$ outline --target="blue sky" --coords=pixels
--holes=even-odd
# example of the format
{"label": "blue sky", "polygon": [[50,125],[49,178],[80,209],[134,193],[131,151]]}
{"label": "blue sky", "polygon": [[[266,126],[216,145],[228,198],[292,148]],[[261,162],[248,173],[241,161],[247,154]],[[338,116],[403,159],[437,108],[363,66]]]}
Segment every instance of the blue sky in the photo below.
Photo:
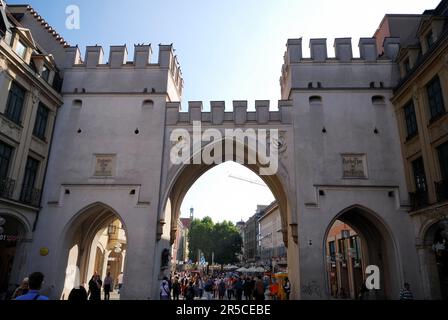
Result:
{"label": "blue sky", "polygon": [[[86,45],[102,45],[108,58],[108,46],[127,44],[131,61],[133,53],[133,45],[137,43],[152,43],[156,56],[158,43],[168,44],[173,43],[180,62],[185,83],[183,102],[184,111],[189,100],[202,100],[207,110],[210,100],[225,100],[227,109],[231,109],[231,100],[248,100],[249,108],[254,109],[254,100],[270,100],[273,110],[280,97],[279,78],[287,39],[303,37],[304,55],[309,56],[308,42],[310,38],[328,38],[329,56],[334,56],[332,49],[334,37],[352,37],[355,57],[360,55],[356,52],[359,37],[371,37],[386,13],[421,13],[426,9],[435,8],[440,0],[381,0],[371,1],[349,0],[269,0],[229,0],[223,1],[205,0],[173,1],[129,0],[125,1],[113,0],[8,0],[8,4],[29,3],[72,45],[78,44],[83,52]],[[187,195],[181,212],[188,216],[188,208],[194,205],[198,217],[210,215],[218,220],[228,219],[234,221],[248,218],[255,210],[257,203],[269,204],[272,198],[266,188],[229,178],[230,172],[254,181],[257,177],[248,170],[232,164],[225,164],[206,173],[192,188]],[[68,5],[78,5],[81,13],[81,28],[77,30],[66,30],[65,23],[67,16],[64,11]]]}

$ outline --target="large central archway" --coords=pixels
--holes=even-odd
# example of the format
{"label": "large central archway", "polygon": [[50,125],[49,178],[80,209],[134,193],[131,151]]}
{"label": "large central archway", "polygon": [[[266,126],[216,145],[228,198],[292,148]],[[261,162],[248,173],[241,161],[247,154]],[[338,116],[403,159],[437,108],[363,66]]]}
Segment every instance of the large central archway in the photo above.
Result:
{"label": "large central archway", "polygon": [[[170,165],[168,170],[166,187],[161,202],[159,222],[160,222],[159,231],[159,247],[156,251],[155,261],[160,261],[160,256],[163,250],[174,243],[176,235],[177,225],[177,221],[180,216],[180,209],[185,196],[194,183],[203,175],[208,171],[221,163],[209,164],[193,164],[194,153],[190,159],[192,164]],[[287,170],[284,166],[280,159],[277,173],[272,175],[260,175],[260,169],[266,166],[261,163],[267,163],[264,159],[260,162],[258,158],[254,164],[248,164],[249,150],[248,145],[232,140],[234,148],[230,150],[224,147],[226,144],[226,139],[211,143],[208,147],[215,144],[223,146],[222,162],[231,161],[241,164],[259,176],[271,191],[278,204],[281,217],[283,240],[284,244],[288,248],[291,242],[297,242],[296,225],[292,208],[295,207],[290,200],[295,198],[291,192],[292,188],[289,187],[291,182],[291,170]],[[291,258],[295,262],[289,266],[293,274],[298,268],[297,254],[291,254]],[[238,159],[233,151],[238,147],[244,148],[244,159]],[[158,283],[163,276],[168,274],[168,269],[164,274],[162,272],[158,274],[155,283]],[[297,281],[292,280],[292,286],[298,286],[298,278]],[[200,150],[201,154],[205,147],[203,145]],[[156,268],[162,267],[157,264]],[[290,260],[288,251],[288,262]],[[170,240],[168,244],[166,240]]]}

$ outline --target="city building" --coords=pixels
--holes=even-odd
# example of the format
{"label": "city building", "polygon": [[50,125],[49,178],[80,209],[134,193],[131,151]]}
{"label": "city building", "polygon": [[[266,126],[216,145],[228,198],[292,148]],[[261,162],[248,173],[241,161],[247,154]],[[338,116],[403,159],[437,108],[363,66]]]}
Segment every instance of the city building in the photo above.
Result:
{"label": "city building", "polygon": [[[61,84],[61,74],[52,50],[46,44],[50,43],[60,50],[65,51],[66,43],[58,34],[46,32],[40,37],[36,37],[28,25],[23,23],[21,14],[13,7],[6,8],[5,2],[0,1],[0,298],[20,282],[27,273],[26,267],[29,262],[29,250],[40,209],[42,189],[47,168],[49,151],[53,136],[53,129],[58,108],[62,105]],[[49,25],[40,27],[44,30],[49,29]]]}
{"label": "city building", "polygon": [[261,215],[258,220],[259,226],[259,251],[260,263],[273,272],[285,272],[287,267],[287,252],[283,240],[283,236],[280,213],[278,203],[274,201],[262,211]]}
{"label": "city building", "polygon": [[172,262],[174,270],[183,270],[185,265],[188,261],[189,252],[188,245],[188,235],[191,224],[194,218],[194,208],[190,208],[190,218],[178,218],[177,223],[176,236],[171,238],[174,242],[172,245]]}
{"label": "city building", "polygon": [[[426,10],[411,27],[404,24],[403,28],[412,31],[406,44],[402,44],[397,59],[400,71],[400,80],[394,91],[392,99],[395,109],[399,132],[407,185],[411,198],[410,214],[414,223],[416,245],[423,279],[424,299],[448,299],[448,220],[448,119],[447,115],[448,101],[448,1],[444,0],[433,10]],[[396,36],[391,29],[391,36]],[[380,29],[388,29],[382,25]]]}
{"label": "city building", "polygon": [[259,226],[258,221],[263,211],[267,206],[263,205],[258,205],[255,214],[248,219],[245,223],[244,230],[244,240],[243,244],[244,248],[243,261],[247,264],[259,262],[260,258],[259,253]]}
{"label": "city building", "polygon": [[361,287],[365,280],[363,272],[366,268],[365,261],[362,254],[362,243],[360,238],[356,232],[349,225],[337,220],[331,228],[328,234],[326,245],[327,273],[329,280],[331,292],[331,296],[335,298],[348,299],[346,298],[358,299]]}
{"label": "city building", "polygon": [[244,248],[244,231],[246,223],[242,220],[236,223],[236,227],[241,237],[242,241],[242,245],[241,252],[238,256],[238,259],[241,265],[244,261],[244,253],[245,255]]}

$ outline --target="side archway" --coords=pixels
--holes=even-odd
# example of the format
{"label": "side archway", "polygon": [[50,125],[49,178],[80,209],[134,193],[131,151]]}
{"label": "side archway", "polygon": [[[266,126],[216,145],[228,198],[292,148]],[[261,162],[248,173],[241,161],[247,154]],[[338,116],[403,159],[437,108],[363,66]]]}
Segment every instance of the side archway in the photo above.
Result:
{"label": "side archway", "polygon": [[98,202],[90,205],[79,211],[69,222],[64,229],[63,250],[62,258],[64,262],[58,283],[64,283],[64,287],[60,290],[62,299],[67,299],[71,289],[81,284],[88,290],[89,282],[93,275],[97,274],[102,281],[107,273],[112,271],[116,273],[111,275],[114,280],[118,277],[119,273],[123,272],[124,264],[119,261],[119,268],[112,262],[113,254],[119,254],[126,250],[127,246],[126,227],[121,217],[116,211],[106,204]]}
{"label": "side archway", "polygon": [[[367,299],[397,299],[400,284],[397,252],[395,242],[387,225],[380,216],[371,210],[360,205],[353,205],[337,214],[331,222],[326,231],[324,239],[325,256],[327,291],[330,295],[336,298]],[[380,273],[379,290],[372,290],[367,294],[361,297],[362,287],[368,275],[365,272],[368,265],[378,266]]]}

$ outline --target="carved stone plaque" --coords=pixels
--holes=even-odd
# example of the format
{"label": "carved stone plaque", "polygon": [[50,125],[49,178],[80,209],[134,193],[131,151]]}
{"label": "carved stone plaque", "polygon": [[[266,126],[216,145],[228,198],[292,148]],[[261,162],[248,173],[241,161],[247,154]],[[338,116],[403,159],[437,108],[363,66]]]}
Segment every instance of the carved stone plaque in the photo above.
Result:
{"label": "carved stone plaque", "polygon": [[115,175],[115,155],[98,155],[98,154],[93,157],[95,157],[94,176],[97,177],[111,177]]}
{"label": "carved stone plaque", "polygon": [[367,178],[367,171],[366,154],[342,154],[343,176],[343,178]]}

